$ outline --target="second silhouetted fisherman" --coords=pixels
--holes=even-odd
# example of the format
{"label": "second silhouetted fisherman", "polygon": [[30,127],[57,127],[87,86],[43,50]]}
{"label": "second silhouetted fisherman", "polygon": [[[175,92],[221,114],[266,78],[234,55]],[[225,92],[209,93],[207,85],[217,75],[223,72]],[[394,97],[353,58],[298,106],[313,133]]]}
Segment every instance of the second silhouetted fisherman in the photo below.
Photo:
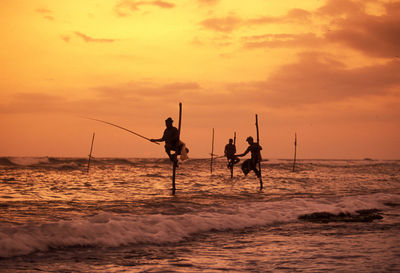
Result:
{"label": "second silhouetted fisherman", "polygon": [[224,154],[226,157],[228,161],[228,163],[227,167],[229,168],[233,168],[233,165],[239,162],[241,160],[235,155],[236,151],[236,147],[234,143],[233,144],[233,139],[229,139],[229,143],[225,145]]}
{"label": "second silhouetted fisherman", "polygon": [[251,158],[246,160],[243,162],[241,167],[244,174],[247,175],[252,169],[258,178],[259,177],[261,176],[261,172],[257,169],[257,165],[261,160],[261,152],[262,148],[259,144],[254,142],[253,138],[250,135],[246,140],[249,144],[249,146],[244,153],[236,155],[236,156],[240,157],[244,156],[248,153],[250,152],[251,154]]}

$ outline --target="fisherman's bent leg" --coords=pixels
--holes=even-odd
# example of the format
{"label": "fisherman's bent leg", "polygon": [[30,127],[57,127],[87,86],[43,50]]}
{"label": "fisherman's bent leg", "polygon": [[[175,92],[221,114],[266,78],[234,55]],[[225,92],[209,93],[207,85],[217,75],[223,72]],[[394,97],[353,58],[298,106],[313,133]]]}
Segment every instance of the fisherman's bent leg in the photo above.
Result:
{"label": "fisherman's bent leg", "polygon": [[227,168],[229,168],[229,169],[233,167],[233,163],[231,158],[228,158],[228,161]]}
{"label": "fisherman's bent leg", "polygon": [[261,171],[257,169],[257,163],[252,162],[252,164],[251,168],[254,172],[259,179],[261,175]]}
{"label": "fisherman's bent leg", "polygon": [[178,162],[177,157],[177,155],[175,154],[171,154],[171,150],[169,146],[166,145],[165,148],[165,150],[169,157],[172,162],[176,163]]}

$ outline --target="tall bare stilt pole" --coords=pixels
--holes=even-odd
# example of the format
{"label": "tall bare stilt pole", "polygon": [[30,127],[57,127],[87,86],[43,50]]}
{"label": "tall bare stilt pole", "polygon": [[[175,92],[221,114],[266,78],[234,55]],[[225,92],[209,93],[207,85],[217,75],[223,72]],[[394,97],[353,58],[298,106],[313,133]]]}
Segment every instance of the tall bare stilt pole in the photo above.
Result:
{"label": "tall bare stilt pole", "polygon": [[[231,179],[233,178],[233,164],[230,165]],[[236,132],[234,132],[234,135],[233,144],[236,145]]]}
{"label": "tall bare stilt pole", "polygon": [[[175,189],[176,191],[175,184],[175,179],[176,173],[177,161],[174,161],[173,164],[172,184],[172,194],[175,195]],[[178,143],[180,143],[180,136],[181,128],[182,110],[182,103],[179,103],[179,116],[178,133]],[[178,153],[177,151],[176,153]]]}
{"label": "tall bare stilt pole", "polygon": [[[263,188],[262,176],[261,169],[261,159],[260,157],[258,164],[259,171],[260,175],[259,179],[260,183],[260,190],[264,189]],[[258,116],[257,114],[255,115],[256,123],[257,139],[257,143],[259,146],[259,133],[258,120]]]}
{"label": "tall bare stilt pole", "polygon": [[292,170],[294,173],[295,169],[296,160],[297,144],[297,134],[295,133],[294,149],[294,155],[293,168]]}
{"label": "tall bare stilt pole", "polygon": [[212,143],[211,154],[210,167],[210,171],[212,175],[213,169],[213,165],[214,149],[214,127],[212,130]]}
{"label": "tall bare stilt pole", "polygon": [[93,145],[94,143],[95,133],[93,133],[92,138],[91,146],[88,160],[87,173],[89,173],[91,160],[92,156]]}

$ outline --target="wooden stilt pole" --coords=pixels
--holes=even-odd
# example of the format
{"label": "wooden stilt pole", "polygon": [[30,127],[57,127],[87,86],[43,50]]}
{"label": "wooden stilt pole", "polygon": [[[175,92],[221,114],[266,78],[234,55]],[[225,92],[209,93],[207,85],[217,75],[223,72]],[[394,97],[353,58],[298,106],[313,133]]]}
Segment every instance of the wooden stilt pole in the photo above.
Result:
{"label": "wooden stilt pole", "polygon": [[[230,168],[231,176],[231,180],[233,177],[233,164],[231,164]],[[234,132],[234,137],[233,144],[236,145],[236,132]]]}
{"label": "wooden stilt pole", "polygon": [[294,153],[293,168],[292,170],[294,173],[295,169],[296,160],[297,146],[297,134],[295,133],[294,149]]}
{"label": "wooden stilt pole", "polygon": [[89,173],[91,160],[92,156],[93,145],[94,143],[95,133],[93,133],[92,138],[91,146],[88,160],[87,173]]}
{"label": "wooden stilt pole", "polygon": [[213,165],[214,149],[214,134],[215,132],[213,127],[212,132],[212,141],[211,154],[210,167],[210,171],[212,175],[213,169]]}
{"label": "wooden stilt pole", "polygon": [[[260,175],[259,179],[260,183],[260,190],[264,189],[263,188],[262,176],[261,169],[261,158],[258,163],[258,166]],[[258,115],[256,114],[255,116],[256,120],[256,125],[257,139],[257,143],[259,146],[259,134],[258,119]]]}
{"label": "wooden stilt pole", "polygon": [[[173,164],[172,185],[172,194],[175,195],[176,188],[175,185],[175,180],[177,164],[177,161],[174,161]],[[178,144],[180,141],[181,123],[182,115],[182,103],[179,103],[179,115],[178,132]]]}

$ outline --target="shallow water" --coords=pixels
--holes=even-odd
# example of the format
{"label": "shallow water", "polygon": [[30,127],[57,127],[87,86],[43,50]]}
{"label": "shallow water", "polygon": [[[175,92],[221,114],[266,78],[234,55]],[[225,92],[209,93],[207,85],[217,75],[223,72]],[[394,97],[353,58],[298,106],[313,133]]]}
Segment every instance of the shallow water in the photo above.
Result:
{"label": "shallow water", "polygon": [[[89,174],[85,173],[87,161],[83,158],[0,158],[0,271],[15,272],[198,272],[400,272],[400,161],[314,160],[299,161],[296,172],[291,172],[291,161],[271,160],[262,163],[264,189],[260,192],[258,179],[251,173],[245,178],[237,166],[232,180],[224,160],[217,160],[211,176],[209,169],[209,160],[197,159],[189,160],[180,166],[177,173],[177,189],[175,197],[171,195],[171,164],[165,159],[96,159]],[[297,219],[301,215],[320,212],[341,213],[374,208],[381,210],[382,219],[369,222],[351,222],[311,223]]]}

